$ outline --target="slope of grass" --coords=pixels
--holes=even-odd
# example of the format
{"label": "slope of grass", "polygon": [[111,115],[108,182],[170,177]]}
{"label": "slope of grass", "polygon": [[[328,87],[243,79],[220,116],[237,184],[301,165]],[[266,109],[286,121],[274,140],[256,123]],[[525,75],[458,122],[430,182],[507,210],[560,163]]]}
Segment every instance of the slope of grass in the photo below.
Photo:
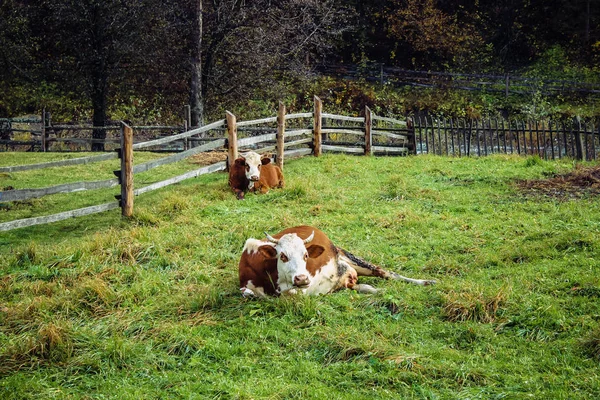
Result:
{"label": "slope of grass", "polygon": [[[574,168],[569,160],[546,162],[508,156],[465,159],[434,157],[382,158],[327,155],[291,161],[285,167],[287,187],[264,195],[248,195],[245,201],[234,200],[224,173],[210,174],[136,198],[134,219],[121,222],[118,211],[0,234],[0,397],[8,399],[67,398],[359,399],[438,398],[593,398],[600,396],[598,333],[600,329],[600,203],[596,197],[567,201],[523,197],[513,183],[520,179],[539,179]],[[424,288],[393,281],[360,278],[382,290],[373,296],[344,291],[327,296],[256,300],[242,299],[238,292],[237,263],[245,239],[299,224],[313,224],[328,233],[335,243],[369,260],[409,276],[438,279],[439,285]],[[169,171],[155,170],[145,180],[193,167],[182,162]],[[94,202],[93,193],[77,193]],[[1,218],[14,219],[12,208]]]}

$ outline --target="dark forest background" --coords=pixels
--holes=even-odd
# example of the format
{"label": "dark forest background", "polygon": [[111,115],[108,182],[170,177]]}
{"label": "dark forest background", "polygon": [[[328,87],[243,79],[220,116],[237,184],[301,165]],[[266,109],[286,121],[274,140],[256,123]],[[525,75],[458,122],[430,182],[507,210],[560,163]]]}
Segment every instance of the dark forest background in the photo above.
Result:
{"label": "dark forest background", "polygon": [[221,115],[225,109],[232,109],[241,116],[273,114],[278,100],[283,100],[291,111],[310,107],[313,93],[324,97],[329,107],[348,108],[372,105],[387,113],[407,113],[429,110],[449,114],[511,112],[525,112],[533,108],[542,113],[598,114],[598,95],[555,95],[548,97],[536,90],[521,98],[449,91],[391,87],[359,80],[353,81],[323,76],[319,66],[379,64],[413,70],[525,75],[538,78],[598,82],[600,55],[600,0],[491,0],[467,1],[445,0],[255,0],[163,0],[2,0],[0,10],[0,117],[39,112],[44,106],[62,120],[92,120],[95,125],[103,125],[107,120],[133,119],[146,123],[181,120],[183,104],[192,104],[194,125]]}

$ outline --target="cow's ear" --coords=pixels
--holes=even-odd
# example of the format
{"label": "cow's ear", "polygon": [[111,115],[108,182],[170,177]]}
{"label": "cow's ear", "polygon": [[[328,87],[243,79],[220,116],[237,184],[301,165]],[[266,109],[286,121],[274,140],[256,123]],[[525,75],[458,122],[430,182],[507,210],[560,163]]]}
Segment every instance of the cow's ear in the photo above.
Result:
{"label": "cow's ear", "polygon": [[263,245],[258,248],[258,251],[267,259],[272,259],[277,257],[277,252],[273,246],[269,245]]}
{"label": "cow's ear", "polygon": [[244,166],[246,165],[245,158],[241,157],[239,158],[234,161],[236,165],[240,166]]}
{"label": "cow's ear", "polygon": [[261,161],[262,165],[266,165],[270,163],[271,163],[271,158],[269,157],[265,157],[261,159]]}
{"label": "cow's ear", "polygon": [[320,256],[324,251],[325,250],[322,246],[314,244],[315,245],[310,245],[307,249],[309,257],[312,258],[316,258]]}

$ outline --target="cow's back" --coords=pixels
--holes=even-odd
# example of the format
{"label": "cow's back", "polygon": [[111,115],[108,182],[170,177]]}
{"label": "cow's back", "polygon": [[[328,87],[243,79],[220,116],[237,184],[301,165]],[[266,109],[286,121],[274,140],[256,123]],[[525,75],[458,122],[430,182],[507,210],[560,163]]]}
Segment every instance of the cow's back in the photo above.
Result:
{"label": "cow's back", "polygon": [[283,174],[279,166],[275,165],[271,163],[269,163],[262,166],[261,171],[260,178],[256,186],[256,188],[261,190],[261,192],[266,192],[271,188],[280,187],[284,187],[284,179]]}

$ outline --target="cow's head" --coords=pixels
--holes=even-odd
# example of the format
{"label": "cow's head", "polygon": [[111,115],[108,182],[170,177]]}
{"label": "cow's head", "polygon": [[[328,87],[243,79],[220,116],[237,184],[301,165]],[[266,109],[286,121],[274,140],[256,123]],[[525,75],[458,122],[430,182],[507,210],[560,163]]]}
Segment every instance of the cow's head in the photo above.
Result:
{"label": "cow's head", "polygon": [[250,181],[258,181],[260,178],[260,174],[261,166],[267,164],[271,161],[269,157],[265,157],[261,158],[261,156],[254,152],[250,151],[242,155],[234,161],[237,165],[245,167],[245,174],[246,178]]}
{"label": "cow's head", "polygon": [[290,287],[305,288],[309,286],[311,282],[309,273],[307,269],[307,262],[309,258],[315,258],[322,254],[324,250],[322,246],[315,244],[307,246],[314,238],[314,231],[309,237],[303,240],[294,233],[287,234],[278,239],[276,239],[265,233],[268,241],[274,244],[274,246],[270,245],[260,246],[259,251],[267,258],[272,259],[277,258],[278,282],[280,286],[289,288]]}

